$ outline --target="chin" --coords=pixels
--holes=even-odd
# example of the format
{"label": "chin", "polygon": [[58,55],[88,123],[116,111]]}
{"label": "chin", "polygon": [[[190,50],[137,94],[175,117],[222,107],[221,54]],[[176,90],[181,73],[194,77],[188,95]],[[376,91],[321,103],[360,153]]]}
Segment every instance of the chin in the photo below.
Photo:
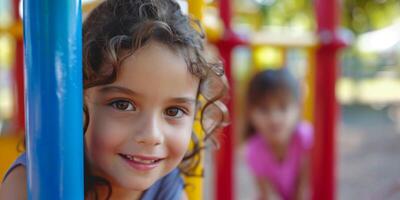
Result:
{"label": "chin", "polygon": [[151,187],[157,180],[152,180],[154,179],[148,180],[151,178],[144,179],[138,178],[130,179],[126,177],[121,177],[124,179],[119,181],[115,184],[122,188],[131,190],[140,191],[144,191]]}

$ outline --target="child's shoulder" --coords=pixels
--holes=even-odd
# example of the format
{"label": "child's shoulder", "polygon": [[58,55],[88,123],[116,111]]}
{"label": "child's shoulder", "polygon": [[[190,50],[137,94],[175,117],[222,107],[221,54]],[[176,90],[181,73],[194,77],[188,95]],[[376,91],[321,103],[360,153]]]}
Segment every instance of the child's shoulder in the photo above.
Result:
{"label": "child's shoulder", "polygon": [[23,154],[16,160],[5,175],[0,188],[0,199],[27,199],[27,190],[26,183],[27,185],[26,179],[27,181],[26,168],[26,159],[25,154]]}
{"label": "child's shoulder", "polygon": [[9,175],[17,169],[15,168],[21,168],[25,170],[26,164],[27,162],[26,157],[26,153],[22,153],[14,162],[10,167],[5,174],[3,179],[2,182],[4,182]]}
{"label": "child's shoulder", "polygon": [[246,141],[245,146],[245,150],[246,154],[251,154],[255,152],[258,152],[259,155],[261,149],[265,150],[264,149],[264,141],[260,134],[256,133],[253,135]]}
{"label": "child's shoulder", "polygon": [[[261,160],[266,160],[267,157],[269,157],[269,152],[264,140],[260,134],[255,134],[249,138],[246,142],[244,148],[244,155],[248,163],[253,166],[257,166],[260,165]],[[262,158],[264,159],[259,159]]]}
{"label": "child's shoulder", "polygon": [[183,180],[181,176],[180,170],[176,168],[158,181],[146,191],[144,195],[141,199],[144,200],[157,200],[166,199],[177,200],[181,199],[181,198],[183,194],[184,184]]}
{"label": "child's shoulder", "polygon": [[305,149],[311,149],[314,139],[314,133],[312,125],[308,122],[304,121],[300,121],[298,125],[296,131],[299,139],[302,145]]}

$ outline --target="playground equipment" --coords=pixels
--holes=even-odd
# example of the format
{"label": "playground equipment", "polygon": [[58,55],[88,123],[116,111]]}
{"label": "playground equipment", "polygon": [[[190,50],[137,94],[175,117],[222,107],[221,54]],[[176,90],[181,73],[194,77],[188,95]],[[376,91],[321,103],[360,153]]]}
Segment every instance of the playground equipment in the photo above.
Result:
{"label": "playground equipment", "polygon": [[[337,114],[337,105],[335,95],[335,87],[337,67],[337,54],[340,48],[344,46],[339,37],[337,30],[338,24],[339,2],[335,0],[317,0],[315,3],[315,9],[317,25],[317,43],[314,50],[309,50],[310,64],[308,72],[307,80],[310,90],[306,105],[306,118],[313,120],[316,135],[313,154],[312,169],[312,189],[313,193],[312,198],[316,200],[324,199],[328,200],[335,199],[335,138]],[[225,129],[226,133],[216,160],[216,190],[215,199],[221,199],[233,200],[233,188],[234,184],[233,173],[233,135],[231,134],[233,129],[231,125]],[[234,32],[231,26],[232,14],[231,1],[227,0],[219,0],[220,15],[224,26],[224,33],[222,38],[216,43],[220,50],[221,55],[225,62],[228,79],[232,84],[231,67],[231,59],[232,51],[236,46],[245,44],[250,42],[241,40]],[[234,103],[230,102],[229,107],[232,112],[232,104]],[[313,58],[315,58],[315,69],[314,64]]]}
{"label": "playground equipment", "polygon": [[[78,199],[83,196],[83,187],[82,160],[83,150],[80,118],[72,118],[71,115],[81,116],[81,94],[82,86],[78,84],[81,76],[80,72],[75,71],[81,64],[80,1],[63,0],[56,3],[40,0],[27,1],[24,12],[25,20],[25,41],[27,68],[27,117],[28,149],[30,181],[29,190],[30,197],[44,199],[58,195],[69,198]],[[313,199],[335,200],[335,137],[337,113],[337,107],[335,97],[335,87],[337,63],[336,56],[339,50],[343,46],[337,33],[339,7],[337,0],[315,0],[316,19],[318,26],[317,33],[308,40],[292,40],[266,39],[259,36],[269,33],[255,33],[247,40],[237,36],[232,27],[232,0],[219,0],[215,6],[219,12],[219,19],[214,26],[210,26],[204,15],[204,10],[207,5],[204,1],[188,0],[189,12],[195,17],[201,20],[206,27],[210,42],[217,46],[226,67],[226,74],[231,87],[230,96],[234,96],[235,89],[231,69],[232,51],[238,46],[242,45],[250,47],[254,50],[266,46],[280,48],[285,56],[286,48],[306,48],[309,64],[307,74],[308,95],[305,105],[305,117],[314,123],[316,135],[315,140],[315,148],[313,152],[312,177]],[[215,199],[222,200],[230,200],[234,199],[233,189],[234,185],[233,156],[234,145],[233,126],[229,125],[225,130],[220,142],[222,148],[216,153],[215,168],[216,181]],[[15,23],[10,28],[0,29],[0,33],[6,32],[13,35],[17,39],[16,48],[16,55],[14,67],[17,89],[15,126],[17,131],[21,133],[24,129],[23,66],[21,23],[18,13],[19,0],[13,0]],[[186,179],[190,184],[187,190],[190,199],[202,199],[202,179],[198,177]],[[89,11],[98,3],[97,1],[84,5],[82,9],[85,13]],[[56,173],[49,177],[46,171],[49,163],[53,164]],[[17,140],[0,138],[0,144],[16,144]],[[44,92],[51,97],[49,102],[33,96],[39,96]],[[43,67],[41,74],[35,72],[34,67]],[[232,112],[234,103],[232,99],[227,105]],[[61,38],[69,37],[74,42],[68,43]],[[66,128],[68,123],[68,134],[76,133],[65,138]],[[50,194],[48,188],[49,184],[55,187]],[[45,158],[38,157],[39,154],[50,155]],[[74,186],[68,184],[68,180],[74,180]],[[53,16],[54,19],[48,19],[44,16]],[[231,111],[231,122],[235,120]],[[62,108],[61,104],[65,104],[68,108]],[[36,43],[38,37],[42,43]],[[201,132],[196,130],[201,139]],[[35,29],[39,25],[42,29]],[[43,112],[49,114],[44,117]],[[201,172],[202,166],[197,169]],[[42,44],[55,44],[53,46]],[[32,116],[35,114],[43,117]],[[63,191],[57,190],[64,187]],[[45,55],[49,60],[44,59]]]}
{"label": "playground equipment", "polygon": [[48,1],[38,0],[24,1],[24,36],[26,83],[26,134],[28,163],[27,167],[28,173],[28,199],[83,199],[84,195],[83,172],[83,139],[82,134],[83,124],[82,66],[82,33],[81,4],[80,0]]}

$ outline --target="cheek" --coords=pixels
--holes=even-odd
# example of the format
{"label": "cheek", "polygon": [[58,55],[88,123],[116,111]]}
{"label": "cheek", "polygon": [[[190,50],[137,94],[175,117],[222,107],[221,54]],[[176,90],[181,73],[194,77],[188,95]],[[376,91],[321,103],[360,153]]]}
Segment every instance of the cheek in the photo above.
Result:
{"label": "cheek", "polygon": [[167,137],[166,140],[166,145],[168,149],[169,155],[174,157],[175,159],[179,159],[179,161],[182,159],[188,148],[191,137],[193,124],[193,121],[188,120],[184,125],[170,127],[168,131]]}
{"label": "cheek", "polygon": [[299,110],[297,108],[293,108],[290,112],[287,113],[286,117],[288,126],[292,126],[296,124],[300,116]]}
{"label": "cheek", "polygon": [[94,113],[91,118],[88,129],[85,135],[85,138],[87,146],[88,155],[93,157],[102,156],[107,155],[105,154],[113,153],[117,152],[117,147],[121,144],[126,140],[127,134],[123,131],[124,129],[122,125],[106,115],[99,113]]}
{"label": "cheek", "polygon": [[266,116],[268,115],[253,112],[253,113],[250,114],[251,125],[252,124],[256,130],[263,131],[268,128],[269,122],[270,122],[268,117]]}

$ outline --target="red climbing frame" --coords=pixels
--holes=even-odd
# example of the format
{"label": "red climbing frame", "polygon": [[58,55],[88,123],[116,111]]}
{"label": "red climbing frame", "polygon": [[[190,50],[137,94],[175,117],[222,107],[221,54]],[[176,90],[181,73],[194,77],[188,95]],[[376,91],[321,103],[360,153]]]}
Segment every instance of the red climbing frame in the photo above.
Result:
{"label": "red climbing frame", "polygon": [[315,130],[316,134],[313,154],[312,175],[313,200],[333,200],[336,196],[336,144],[336,125],[338,113],[338,107],[335,95],[335,87],[338,71],[338,61],[337,56],[340,48],[344,46],[338,34],[339,14],[339,1],[335,0],[315,0],[315,7],[320,45],[316,53],[315,106],[314,119]]}
{"label": "red climbing frame", "polygon": [[[315,7],[318,29],[317,29],[320,40],[320,44],[316,54],[315,114],[314,118],[316,136],[315,139],[315,148],[313,152],[312,177],[313,200],[331,200],[335,199],[336,178],[335,168],[336,162],[335,149],[335,139],[337,115],[338,108],[335,96],[335,87],[337,72],[337,56],[339,49],[344,45],[337,34],[339,7],[339,0],[315,0]],[[233,191],[234,184],[233,173],[233,128],[231,124],[224,131],[223,137],[221,139],[221,149],[217,152],[216,159],[216,185],[215,196],[216,200],[234,200]],[[229,96],[233,96],[233,88],[231,72],[231,60],[232,50],[238,45],[245,44],[233,31],[231,27],[232,12],[230,0],[219,0],[220,14],[225,29],[224,36],[217,44],[224,62],[227,76],[231,87]],[[233,103],[232,100],[228,103],[228,107],[231,112],[231,121],[233,121]]]}
{"label": "red climbing frame", "polygon": [[[220,139],[221,144],[220,148],[217,152],[215,161],[216,163],[216,183],[215,200],[233,200],[234,198],[233,190],[234,184],[233,167],[234,137],[233,132],[234,128],[232,123],[227,127],[225,128],[222,136]],[[220,0],[219,4],[220,12],[220,16],[223,22],[224,28],[224,34],[220,41],[216,44],[219,49],[222,58],[224,62],[225,70],[226,75],[228,79],[230,87],[229,91],[230,93],[229,97],[234,97],[233,90],[234,92],[231,68],[231,64],[232,52],[234,48],[242,43],[235,33],[233,31],[231,27],[231,21],[232,17],[231,8],[231,4],[230,0]],[[233,122],[233,108],[234,110],[233,98],[231,98],[227,105],[230,112],[230,121]]]}
{"label": "red climbing frame", "polygon": [[[25,129],[24,99],[24,77],[23,68],[24,64],[23,47],[23,39],[21,35],[14,36],[16,40],[15,53],[15,58],[13,67],[14,87],[15,85],[14,92],[14,109],[13,130],[17,133],[22,133]],[[13,16],[15,21],[14,23],[20,22],[21,20],[19,13],[19,4],[20,0],[13,0]]]}

